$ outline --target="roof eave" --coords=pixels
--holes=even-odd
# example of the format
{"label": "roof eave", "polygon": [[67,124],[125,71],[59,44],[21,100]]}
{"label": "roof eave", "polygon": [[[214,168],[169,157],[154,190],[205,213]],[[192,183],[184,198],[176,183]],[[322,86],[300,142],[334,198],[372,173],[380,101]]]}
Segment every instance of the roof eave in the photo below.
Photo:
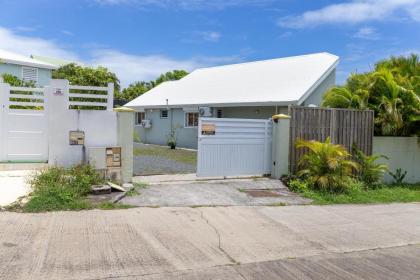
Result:
{"label": "roof eave", "polygon": [[161,105],[132,105],[126,104],[125,107],[136,109],[151,109],[168,108],[172,108],[195,107],[202,107],[206,106],[211,107],[221,107],[219,108],[228,107],[246,107],[265,106],[263,107],[270,106],[280,106],[297,105],[298,99],[293,101],[278,101],[256,102],[246,102],[224,103],[216,103],[194,104],[183,104]]}
{"label": "roof eave", "polygon": [[16,60],[6,59],[0,59],[0,61],[7,64],[11,64],[24,66],[33,67],[52,70],[57,69],[58,69],[58,67],[53,65],[49,65],[38,63],[24,62]]}

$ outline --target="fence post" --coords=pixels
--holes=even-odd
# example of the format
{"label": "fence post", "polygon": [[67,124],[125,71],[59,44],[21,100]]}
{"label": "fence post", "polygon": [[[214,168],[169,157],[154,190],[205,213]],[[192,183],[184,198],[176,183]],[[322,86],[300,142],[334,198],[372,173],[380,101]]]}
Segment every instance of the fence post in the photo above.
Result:
{"label": "fence post", "polygon": [[107,105],[107,109],[108,111],[112,111],[113,110],[114,96],[114,83],[108,83],[108,88],[107,95],[108,93]]}
{"label": "fence post", "polygon": [[83,158],[83,146],[69,146],[69,131],[76,128],[72,124],[72,119],[69,113],[69,80],[52,79],[50,85],[45,88],[45,92],[47,100],[48,126],[48,161],[49,165],[55,165],[70,166],[81,162]]}
{"label": "fence post", "polygon": [[272,153],[272,163],[271,178],[278,179],[283,175],[288,174],[289,170],[289,140],[290,120],[290,116],[280,114],[272,117],[273,121],[273,130]]}
{"label": "fence post", "polygon": [[121,107],[113,110],[117,112],[117,142],[121,149],[121,178],[123,183],[127,183],[132,182],[133,172],[133,142],[134,120],[134,110],[129,108]]}
{"label": "fence post", "polygon": [[10,87],[8,84],[0,82],[0,162],[5,160],[8,158],[6,157],[5,144],[7,134],[5,130],[5,125],[4,114],[8,105]]}

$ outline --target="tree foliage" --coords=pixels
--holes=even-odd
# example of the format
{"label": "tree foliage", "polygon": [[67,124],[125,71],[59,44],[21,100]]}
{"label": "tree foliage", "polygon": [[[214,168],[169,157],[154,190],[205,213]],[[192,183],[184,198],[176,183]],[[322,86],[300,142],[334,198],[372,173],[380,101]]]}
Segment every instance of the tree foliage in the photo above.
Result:
{"label": "tree foliage", "polygon": [[181,70],[174,70],[161,75],[157,79],[148,82],[144,81],[139,81],[131,84],[121,92],[121,93],[118,97],[127,101],[132,100],[143,94],[153,88],[164,82],[178,80],[188,75],[188,72]]}
{"label": "tree foliage", "polygon": [[107,68],[99,66],[97,68],[81,66],[73,63],[60,67],[59,69],[53,70],[52,77],[54,79],[65,79],[69,80],[70,84],[76,85],[89,86],[100,86],[104,87],[108,85],[108,83],[114,83],[114,89],[117,94],[120,90],[120,82],[116,75],[108,70]]}
{"label": "tree foliage", "polygon": [[2,74],[3,81],[11,86],[18,87],[34,87],[36,86],[35,82],[31,81],[24,81],[13,75],[5,73],[6,74]]}
{"label": "tree foliage", "polygon": [[351,74],[344,86],[332,88],[324,95],[323,106],[341,108],[372,109],[375,113],[375,135],[402,136],[407,136],[415,134],[420,135],[420,61],[417,55],[413,54],[409,56],[392,57],[378,62],[373,71],[360,74]]}

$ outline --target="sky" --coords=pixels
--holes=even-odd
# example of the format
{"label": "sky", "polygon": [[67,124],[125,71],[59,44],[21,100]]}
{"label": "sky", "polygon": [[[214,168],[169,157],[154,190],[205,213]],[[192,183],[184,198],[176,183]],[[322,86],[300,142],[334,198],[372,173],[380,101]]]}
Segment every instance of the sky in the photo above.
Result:
{"label": "sky", "polygon": [[341,1],[311,0],[71,0],[0,0],[0,48],[25,55],[33,54],[67,59],[93,66],[103,65],[116,73],[124,87],[135,81],[154,79],[162,73],[175,69],[193,70],[197,68],[320,52],[329,52],[339,56],[341,61],[337,71],[337,83],[342,84],[350,73],[367,71],[372,68],[375,62],[393,55],[405,55],[411,53],[420,53],[420,0],[345,0]]}

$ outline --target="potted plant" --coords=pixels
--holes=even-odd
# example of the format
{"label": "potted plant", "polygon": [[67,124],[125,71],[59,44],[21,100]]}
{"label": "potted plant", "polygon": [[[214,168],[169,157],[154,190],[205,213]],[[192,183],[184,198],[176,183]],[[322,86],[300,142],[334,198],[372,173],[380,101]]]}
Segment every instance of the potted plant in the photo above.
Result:
{"label": "potted plant", "polygon": [[174,149],[176,148],[177,138],[177,131],[178,127],[177,126],[173,128],[172,128],[170,133],[167,137],[167,142],[168,146],[172,149]]}

